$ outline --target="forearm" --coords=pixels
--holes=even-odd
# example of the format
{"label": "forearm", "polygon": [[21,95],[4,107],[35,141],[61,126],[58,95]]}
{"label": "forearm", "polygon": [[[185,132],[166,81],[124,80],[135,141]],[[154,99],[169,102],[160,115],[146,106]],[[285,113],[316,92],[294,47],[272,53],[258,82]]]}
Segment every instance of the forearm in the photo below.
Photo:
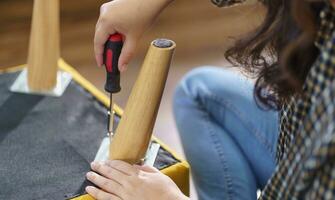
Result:
{"label": "forearm", "polygon": [[[154,18],[158,17],[158,15],[174,0],[140,0],[141,1],[142,1],[139,5],[138,9],[142,12],[140,13],[144,15],[149,19],[152,18],[154,15]],[[136,0],[134,1],[140,1],[138,0]],[[149,21],[151,21],[150,19]]]}
{"label": "forearm", "polygon": [[175,0],[142,0],[146,5],[147,6],[152,8],[157,7],[155,8],[159,8],[160,11],[170,4],[170,3],[174,1]]}

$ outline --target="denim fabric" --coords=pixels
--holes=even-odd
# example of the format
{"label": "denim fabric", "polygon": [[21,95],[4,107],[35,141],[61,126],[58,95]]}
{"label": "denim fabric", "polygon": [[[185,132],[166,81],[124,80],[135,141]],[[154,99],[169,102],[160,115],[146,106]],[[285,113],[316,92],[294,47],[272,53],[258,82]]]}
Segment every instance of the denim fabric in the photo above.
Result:
{"label": "denim fabric", "polygon": [[192,71],[186,75],[177,88],[174,99],[174,111],[176,122],[181,138],[186,156],[189,162],[197,191],[200,200],[242,200],[256,199],[256,190],[264,187],[275,168],[276,147],[279,127],[278,112],[260,109],[254,101],[253,92],[253,83],[235,71],[212,67],[202,67]]}

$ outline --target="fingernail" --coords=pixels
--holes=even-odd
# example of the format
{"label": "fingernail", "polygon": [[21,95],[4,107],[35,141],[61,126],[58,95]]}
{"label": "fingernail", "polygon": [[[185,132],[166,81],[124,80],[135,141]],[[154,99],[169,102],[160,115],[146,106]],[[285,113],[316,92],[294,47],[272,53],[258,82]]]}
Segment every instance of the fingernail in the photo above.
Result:
{"label": "fingernail", "polygon": [[89,193],[92,192],[93,188],[92,186],[88,186],[84,189]]}
{"label": "fingernail", "polygon": [[86,175],[87,178],[90,179],[94,176],[94,173],[92,172],[88,172]]}
{"label": "fingernail", "polygon": [[96,169],[98,165],[98,163],[96,162],[92,162],[91,164],[91,168],[94,169]]}

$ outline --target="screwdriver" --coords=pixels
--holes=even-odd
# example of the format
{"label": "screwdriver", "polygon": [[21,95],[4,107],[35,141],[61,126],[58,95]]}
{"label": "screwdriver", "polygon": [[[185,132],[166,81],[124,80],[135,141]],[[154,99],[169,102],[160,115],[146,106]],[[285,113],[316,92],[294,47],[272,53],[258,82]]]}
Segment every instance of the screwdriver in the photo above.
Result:
{"label": "screwdriver", "polygon": [[121,52],[123,45],[122,37],[123,36],[118,33],[114,33],[116,34],[110,35],[110,36],[105,44],[103,56],[103,60],[106,71],[106,80],[104,90],[110,94],[110,103],[108,113],[107,131],[110,136],[113,134],[113,126],[114,118],[113,105],[113,101],[112,94],[115,93],[119,92],[121,90],[120,83],[120,72],[118,68],[118,62]]}

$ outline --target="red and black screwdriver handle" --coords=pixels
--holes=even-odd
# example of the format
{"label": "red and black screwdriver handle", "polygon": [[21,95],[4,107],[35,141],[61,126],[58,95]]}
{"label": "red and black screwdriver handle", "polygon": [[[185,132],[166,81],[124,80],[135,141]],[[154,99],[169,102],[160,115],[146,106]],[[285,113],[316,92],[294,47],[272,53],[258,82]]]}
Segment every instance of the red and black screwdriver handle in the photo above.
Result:
{"label": "red and black screwdriver handle", "polygon": [[103,61],[106,69],[106,74],[107,74],[105,86],[105,91],[111,93],[116,93],[120,91],[121,90],[120,83],[120,72],[118,68],[118,62],[121,52],[123,45],[122,35],[118,33],[115,33],[109,37],[105,45],[103,57]]}

